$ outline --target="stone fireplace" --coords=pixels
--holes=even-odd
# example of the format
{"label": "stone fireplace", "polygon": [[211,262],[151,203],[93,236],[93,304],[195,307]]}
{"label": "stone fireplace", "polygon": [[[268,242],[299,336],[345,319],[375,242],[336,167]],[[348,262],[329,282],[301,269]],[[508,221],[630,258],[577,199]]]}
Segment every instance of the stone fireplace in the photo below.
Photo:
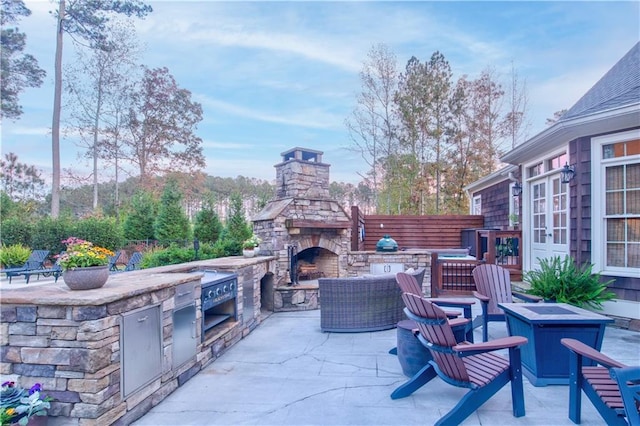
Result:
{"label": "stone fireplace", "polygon": [[351,218],[338,202],[331,199],[329,192],[329,164],[323,163],[323,152],[309,149],[297,147],[281,153],[282,161],[276,165],[276,191],[275,198],[267,204],[259,214],[252,218],[254,232],[262,241],[259,253],[276,256],[278,265],[274,285],[279,286],[295,286],[308,280],[314,280],[320,277],[338,277],[347,275],[347,254],[350,246],[351,230]]}

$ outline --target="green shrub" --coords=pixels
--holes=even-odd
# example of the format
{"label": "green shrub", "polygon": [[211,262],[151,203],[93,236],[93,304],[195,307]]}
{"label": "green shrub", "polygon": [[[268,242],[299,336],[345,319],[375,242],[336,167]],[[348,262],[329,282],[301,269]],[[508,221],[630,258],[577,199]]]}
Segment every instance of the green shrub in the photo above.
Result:
{"label": "green shrub", "polygon": [[168,248],[160,249],[154,249],[145,253],[141,262],[141,268],[146,268],[190,262],[195,260],[195,252],[193,248],[185,248],[172,244]]}
{"label": "green shrub", "polygon": [[30,248],[21,244],[8,245],[10,246],[2,245],[0,248],[0,264],[5,268],[16,266],[21,266],[25,264],[29,257],[31,252]]}
{"label": "green shrub", "polygon": [[50,250],[54,255],[66,249],[62,241],[74,235],[74,225],[71,219],[67,216],[54,219],[47,217],[43,218],[36,222],[32,240],[31,247],[38,249],[45,249]]}
{"label": "green shrub", "polygon": [[7,218],[3,217],[0,223],[0,233],[2,244],[9,246],[19,244],[26,246],[32,246],[32,237],[34,233],[34,227],[33,223],[17,217]]}
{"label": "green shrub", "polygon": [[546,300],[552,300],[557,302],[566,303],[580,307],[586,306],[596,309],[602,309],[602,302],[615,298],[615,294],[606,288],[613,280],[602,283],[600,274],[592,272],[593,265],[588,263],[578,267],[569,255],[562,259],[557,256],[552,258],[540,259],[540,270],[525,271],[522,278],[532,286],[527,293],[542,297]]}
{"label": "green shrub", "polygon": [[222,256],[217,256],[217,253],[215,249],[215,245],[211,243],[201,243],[200,248],[198,252],[198,259],[202,260],[205,259],[210,259],[220,257]]}
{"label": "green shrub", "polygon": [[213,245],[213,253],[215,258],[240,255],[242,252],[242,242],[234,240],[221,238]]}
{"label": "green shrub", "polygon": [[123,243],[123,237],[121,227],[116,223],[115,218],[97,218],[91,217],[77,222],[73,228],[73,236],[92,242],[94,245],[106,248],[113,251],[121,247]]}

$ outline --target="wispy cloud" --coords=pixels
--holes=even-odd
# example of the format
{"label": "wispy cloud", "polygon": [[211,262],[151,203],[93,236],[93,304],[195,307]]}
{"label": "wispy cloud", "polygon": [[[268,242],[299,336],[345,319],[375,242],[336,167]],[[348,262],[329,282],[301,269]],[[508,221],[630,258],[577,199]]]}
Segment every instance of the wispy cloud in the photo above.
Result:
{"label": "wispy cloud", "polygon": [[10,128],[10,134],[14,135],[33,136],[46,136],[51,135],[51,128],[43,127],[30,127],[17,125]]}
{"label": "wispy cloud", "polygon": [[342,126],[343,117],[329,113],[319,108],[313,110],[309,109],[295,112],[288,113],[280,111],[278,115],[242,106],[232,103],[203,95],[199,95],[197,99],[203,106],[228,114],[265,122],[321,129],[330,129],[338,126]]}

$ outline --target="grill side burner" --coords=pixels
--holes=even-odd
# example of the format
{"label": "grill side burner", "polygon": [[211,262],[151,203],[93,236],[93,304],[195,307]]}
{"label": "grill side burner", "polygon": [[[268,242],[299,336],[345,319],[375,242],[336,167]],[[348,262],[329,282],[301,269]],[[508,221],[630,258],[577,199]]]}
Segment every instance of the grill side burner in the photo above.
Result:
{"label": "grill side burner", "polygon": [[201,298],[202,320],[202,340],[204,340],[206,332],[216,326],[231,318],[235,321],[237,320],[237,307],[236,303],[237,293],[237,274],[213,271],[203,271],[204,274],[201,280]]}

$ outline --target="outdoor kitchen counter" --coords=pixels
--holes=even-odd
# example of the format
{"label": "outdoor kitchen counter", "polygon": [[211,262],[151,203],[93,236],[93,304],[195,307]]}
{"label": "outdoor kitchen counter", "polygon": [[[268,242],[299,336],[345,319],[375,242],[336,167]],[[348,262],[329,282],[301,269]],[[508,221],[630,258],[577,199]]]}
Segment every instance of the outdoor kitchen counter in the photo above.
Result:
{"label": "outdoor kitchen counter", "polygon": [[[18,285],[14,288],[4,281],[1,286],[2,302],[0,309],[0,377],[30,386],[35,382],[41,383],[47,394],[54,398],[48,416],[49,426],[82,425],[130,424],[253,330],[261,322],[260,305],[261,278],[274,273],[273,257],[261,256],[253,258],[231,257],[111,274],[103,288],[82,291],[69,289],[61,278],[56,283],[50,278],[39,283]],[[220,306],[234,313],[229,318],[204,333],[201,293],[202,282],[208,271],[235,274],[237,294]]]}
{"label": "outdoor kitchen counter", "polygon": [[4,287],[2,291],[2,302],[4,306],[9,304],[18,305],[87,306],[99,306],[135,296],[176,286],[180,284],[200,279],[203,274],[187,273],[160,273],[141,270],[115,274],[111,275],[106,283],[102,288],[90,290],[71,290],[66,286],[61,278],[55,283],[49,283],[41,285],[26,286],[14,289]]}
{"label": "outdoor kitchen counter", "polygon": [[210,270],[233,271],[264,262],[274,258],[263,256],[254,258],[232,257],[205,260],[134,271],[111,274],[108,281],[102,288],[91,290],[72,290],[67,287],[61,277],[56,283],[49,283],[40,285],[22,286],[13,290],[9,284],[2,287],[2,303],[20,305],[87,306],[98,306],[139,295],[172,287],[188,282],[201,279],[202,275],[199,271]]}

